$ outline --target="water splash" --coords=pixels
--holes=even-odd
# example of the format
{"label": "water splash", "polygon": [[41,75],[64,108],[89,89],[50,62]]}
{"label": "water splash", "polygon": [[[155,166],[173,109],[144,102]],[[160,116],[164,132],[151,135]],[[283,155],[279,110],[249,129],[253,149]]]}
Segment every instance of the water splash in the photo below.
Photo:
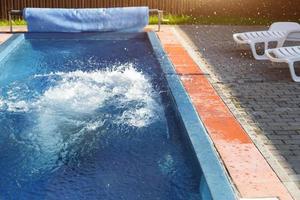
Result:
{"label": "water splash", "polygon": [[[97,70],[86,72],[78,70],[71,72],[60,72],[35,75],[32,79],[45,79],[51,84],[41,93],[34,92],[28,100],[28,94],[33,92],[28,87],[17,86],[11,87],[3,97],[0,97],[0,111],[25,115],[30,120],[32,125],[26,127],[18,137],[14,137],[18,143],[22,142],[25,150],[22,156],[24,166],[28,166],[27,172],[30,176],[43,174],[55,169],[62,164],[79,156],[88,155],[90,151],[94,148],[101,135],[106,133],[109,128],[115,127],[121,131],[120,127],[125,127],[134,129],[147,127],[161,118],[163,112],[158,94],[153,88],[150,80],[143,73],[136,70],[132,64],[121,66],[103,70]],[[26,173],[23,168],[22,173]]]}
{"label": "water splash", "polygon": [[[34,78],[47,77],[49,81],[56,82],[42,94],[29,102],[21,95],[25,95],[30,91],[24,92],[24,88],[14,87],[6,93],[8,94],[7,100],[0,96],[0,109],[12,112],[25,112],[34,111],[43,112],[45,109],[68,114],[86,114],[91,113],[105,106],[109,106],[113,105],[119,108],[126,108],[114,121],[119,124],[126,124],[137,127],[141,127],[146,126],[158,117],[156,112],[158,107],[157,101],[158,97],[152,87],[150,80],[134,68],[133,64],[128,64],[123,66],[115,67],[112,69],[100,70],[85,72],[79,70],[71,72],[60,72],[45,74],[39,74],[34,76]],[[23,89],[22,93],[19,92]]]}

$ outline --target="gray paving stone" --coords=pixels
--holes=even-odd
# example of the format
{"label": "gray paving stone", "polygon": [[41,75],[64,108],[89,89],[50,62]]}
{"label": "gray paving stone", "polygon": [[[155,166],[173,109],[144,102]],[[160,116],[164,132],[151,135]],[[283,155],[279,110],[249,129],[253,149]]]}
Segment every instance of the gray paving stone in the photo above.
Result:
{"label": "gray paving stone", "polygon": [[[296,83],[292,81],[288,67],[285,63],[273,63],[269,61],[255,61],[248,46],[239,45],[235,44],[232,38],[232,33],[266,29],[265,27],[233,26],[180,26],[179,28],[185,33],[196,47],[200,55],[206,61],[205,69],[210,75],[212,83],[224,100],[224,101],[247,130],[250,130],[248,126],[253,126],[253,133],[257,135],[264,135],[264,139],[260,139],[265,146],[283,167],[287,174],[294,177],[300,177],[300,83]],[[294,45],[300,45],[300,42],[287,42],[285,46]],[[298,186],[297,196],[300,190],[300,183],[293,179],[294,183]],[[300,66],[296,71],[300,74]],[[252,135],[252,139],[257,137]]]}

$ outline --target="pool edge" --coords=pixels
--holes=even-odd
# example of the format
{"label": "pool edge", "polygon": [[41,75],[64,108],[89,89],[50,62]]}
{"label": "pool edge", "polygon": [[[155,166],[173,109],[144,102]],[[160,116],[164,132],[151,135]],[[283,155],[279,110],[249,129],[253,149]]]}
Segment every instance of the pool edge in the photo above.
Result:
{"label": "pool edge", "polygon": [[235,192],[227,174],[221,162],[213,143],[210,138],[202,121],[199,117],[190,99],[190,98],[180,80],[172,64],[161,45],[157,35],[153,32],[148,32],[148,37],[154,52],[163,71],[167,80],[169,88],[171,92],[184,126],[185,126],[192,146],[202,170],[213,199],[237,199]]}

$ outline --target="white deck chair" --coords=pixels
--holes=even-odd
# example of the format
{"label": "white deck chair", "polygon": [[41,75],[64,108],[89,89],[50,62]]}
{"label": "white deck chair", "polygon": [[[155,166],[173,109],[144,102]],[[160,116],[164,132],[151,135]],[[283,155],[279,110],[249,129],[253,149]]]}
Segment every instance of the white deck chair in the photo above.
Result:
{"label": "white deck chair", "polygon": [[[268,49],[270,41],[271,42],[277,42],[276,48],[277,47],[278,48],[283,46],[284,42],[286,41],[289,34],[296,32],[300,32],[300,24],[293,22],[276,22],[271,25],[268,31],[247,32],[243,33],[239,33],[233,34],[233,37],[236,42],[240,44],[249,44],[251,48],[254,57],[258,60],[267,60],[268,58],[265,53],[265,50]],[[256,49],[256,44],[260,44],[258,43],[264,43],[264,53],[261,55],[259,55]]]}
{"label": "white deck chair", "polygon": [[300,82],[300,76],[297,76],[295,72],[295,62],[296,62],[300,61],[300,46],[295,46],[293,47],[284,47],[266,50],[266,54],[269,59],[274,62],[283,62],[288,63],[290,71],[292,78],[295,82]]}

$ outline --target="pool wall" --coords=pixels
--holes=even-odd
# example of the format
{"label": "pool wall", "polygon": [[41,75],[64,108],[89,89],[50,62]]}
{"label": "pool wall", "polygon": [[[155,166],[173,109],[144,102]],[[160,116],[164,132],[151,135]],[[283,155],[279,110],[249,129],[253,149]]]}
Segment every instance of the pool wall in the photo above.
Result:
{"label": "pool wall", "polygon": [[191,147],[194,152],[205,178],[205,183],[201,182],[202,186],[201,193],[203,199],[207,199],[207,191],[205,191],[205,185],[207,184],[212,199],[219,199],[226,200],[237,199],[237,198],[223,166],[211,140],[202,122],[194,108],[189,97],[177,75],[177,74],[168,57],[164,51],[157,36],[154,32],[148,32],[149,40],[153,48],[155,54],[159,62],[167,80],[173,102],[176,106],[177,114],[181,122],[183,127],[185,127],[187,137]]}
{"label": "pool wall", "polygon": [[0,46],[0,62],[12,51],[23,41],[24,37],[24,35],[22,34],[13,34],[11,37],[2,44]]}

